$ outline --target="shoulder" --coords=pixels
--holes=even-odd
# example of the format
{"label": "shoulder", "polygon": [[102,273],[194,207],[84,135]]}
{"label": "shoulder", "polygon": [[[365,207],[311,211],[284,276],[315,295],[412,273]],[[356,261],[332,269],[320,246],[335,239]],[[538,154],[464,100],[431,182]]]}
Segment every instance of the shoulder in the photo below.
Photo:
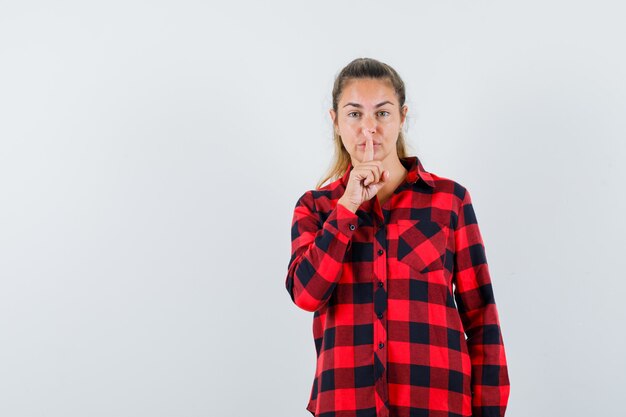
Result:
{"label": "shoulder", "polygon": [[340,179],[337,179],[332,182],[325,185],[319,188],[306,190],[297,200],[296,206],[304,204],[311,208],[320,207],[325,207],[334,200],[339,199],[343,194],[345,188]]}
{"label": "shoulder", "polygon": [[460,217],[466,221],[474,216],[472,202],[469,190],[465,185],[457,180],[430,172],[430,175],[433,181],[434,186],[432,190],[433,205],[441,208],[446,207],[443,211],[449,213],[444,217],[449,218],[450,228],[456,229]]}
{"label": "shoulder", "polygon": [[447,194],[451,196],[453,200],[457,201],[459,204],[465,200],[469,195],[468,189],[462,184],[458,181],[454,179],[436,174],[432,172],[428,172],[434,182],[433,193],[443,193]]}

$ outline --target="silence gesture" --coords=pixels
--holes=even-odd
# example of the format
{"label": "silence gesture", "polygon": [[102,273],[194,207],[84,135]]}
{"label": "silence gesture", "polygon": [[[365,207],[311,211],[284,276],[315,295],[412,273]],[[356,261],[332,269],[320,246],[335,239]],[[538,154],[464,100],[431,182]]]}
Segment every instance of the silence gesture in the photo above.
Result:
{"label": "silence gesture", "polygon": [[364,129],[364,134],[366,138],[362,162],[355,162],[349,176],[348,183],[343,195],[338,202],[350,210],[355,212],[363,202],[373,198],[384,185],[389,178],[390,174],[389,170],[383,170],[382,161],[374,160],[374,147],[372,133]]}

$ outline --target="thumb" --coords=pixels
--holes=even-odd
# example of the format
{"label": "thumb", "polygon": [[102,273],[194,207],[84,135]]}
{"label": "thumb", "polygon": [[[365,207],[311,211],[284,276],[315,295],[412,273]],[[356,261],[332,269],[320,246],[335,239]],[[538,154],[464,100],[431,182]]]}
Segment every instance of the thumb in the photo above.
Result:
{"label": "thumb", "polygon": [[390,171],[386,170],[381,174],[379,181],[378,182],[374,184],[370,184],[369,187],[373,192],[375,194],[384,186],[389,179],[390,175]]}

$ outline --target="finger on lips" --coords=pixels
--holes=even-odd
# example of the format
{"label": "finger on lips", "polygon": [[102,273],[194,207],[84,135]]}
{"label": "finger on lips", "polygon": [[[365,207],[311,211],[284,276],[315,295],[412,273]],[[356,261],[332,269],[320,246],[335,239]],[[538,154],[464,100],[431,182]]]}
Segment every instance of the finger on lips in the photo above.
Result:
{"label": "finger on lips", "polygon": [[372,161],[374,156],[374,152],[373,139],[372,135],[368,132],[367,131],[365,135],[366,137],[365,147],[363,161]]}

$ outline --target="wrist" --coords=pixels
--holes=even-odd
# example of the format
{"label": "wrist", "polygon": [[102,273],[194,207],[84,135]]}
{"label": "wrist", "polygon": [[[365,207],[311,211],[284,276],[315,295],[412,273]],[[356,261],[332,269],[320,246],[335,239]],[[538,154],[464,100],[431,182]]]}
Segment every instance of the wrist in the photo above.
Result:
{"label": "wrist", "polygon": [[348,202],[342,198],[341,197],[338,201],[338,204],[340,204],[355,214],[358,209],[355,205]]}

